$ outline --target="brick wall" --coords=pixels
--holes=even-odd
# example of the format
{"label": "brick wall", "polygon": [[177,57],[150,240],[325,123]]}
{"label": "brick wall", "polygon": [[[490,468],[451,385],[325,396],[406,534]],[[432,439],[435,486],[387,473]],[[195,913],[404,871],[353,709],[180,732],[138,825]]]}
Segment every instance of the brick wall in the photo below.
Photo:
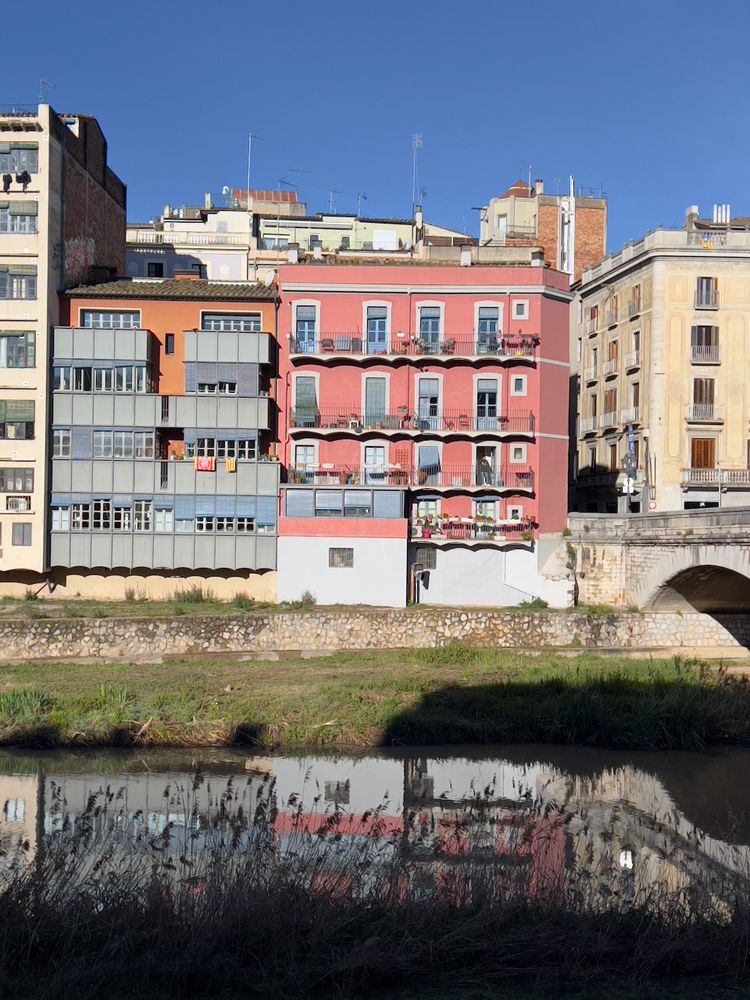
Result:
{"label": "brick wall", "polygon": [[541,199],[537,209],[537,242],[543,251],[545,260],[553,267],[557,267],[557,260],[559,229],[559,206],[554,203],[545,204]]}
{"label": "brick wall", "polygon": [[586,206],[587,199],[578,199],[576,207],[575,236],[575,269],[574,280],[579,280],[583,269],[591,267],[600,261],[605,255],[606,233],[606,210],[602,207]]}

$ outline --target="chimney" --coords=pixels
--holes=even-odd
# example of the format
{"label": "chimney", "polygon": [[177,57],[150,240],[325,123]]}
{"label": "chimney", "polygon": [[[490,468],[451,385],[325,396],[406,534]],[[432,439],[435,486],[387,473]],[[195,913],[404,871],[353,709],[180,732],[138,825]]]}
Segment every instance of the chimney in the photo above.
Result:
{"label": "chimney", "polygon": [[460,246],[459,264],[463,267],[471,266],[472,263],[471,246],[467,245]]}
{"label": "chimney", "polygon": [[169,204],[165,204],[164,206],[163,213],[163,217],[165,218],[169,218],[171,209]]}
{"label": "chimney", "polygon": [[542,195],[544,192],[544,184],[543,179],[536,179],[534,185],[534,190],[536,195]]}
{"label": "chimney", "polygon": [[211,193],[207,192],[204,196],[204,209],[212,209],[212,202]]}
{"label": "chimney", "polygon": [[287,259],[288,263],[295,264],[299,262],[299,245],[295,243],[289,243],[287,250]]}
{"label": "chimney", "polygon": [[544,258],[543,251],[539,250],[533,250],[531,254],[531,267],[544,267]]}
{"label": "chimney", "polygon": [[313,256],[314,260],[322,260],[323,255],[322,252],[322,247],[320,243],[315,243],[313,250]]}
{"label": "chimney", "polygon": [[685,216],[685,227],[686,231],[692,231],[695,227],[695,222],[699,216],[699,205],[691,205],[686,209]]}

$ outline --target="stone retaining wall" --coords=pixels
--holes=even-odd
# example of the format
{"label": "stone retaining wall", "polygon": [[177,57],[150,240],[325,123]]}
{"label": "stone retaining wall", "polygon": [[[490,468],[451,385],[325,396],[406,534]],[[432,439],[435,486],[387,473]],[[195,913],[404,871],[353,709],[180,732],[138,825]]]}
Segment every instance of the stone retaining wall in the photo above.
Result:
{"label": "stone retaining wall", "polygon": [[24,660],[97,658],[112,659],[142,659],[195,655],[403,648],[432,648],[456,641],[483,648],[560,648],[644,650],[712,655],[739,655],[750,642],[750,614],[725,616],[720,619],[701,614],[657,613],[588,614],[576,612],[541,612],[434,609],[421,608],[401,610],[320,609],[304,612],[165,618],[0,620],[0,660]]}

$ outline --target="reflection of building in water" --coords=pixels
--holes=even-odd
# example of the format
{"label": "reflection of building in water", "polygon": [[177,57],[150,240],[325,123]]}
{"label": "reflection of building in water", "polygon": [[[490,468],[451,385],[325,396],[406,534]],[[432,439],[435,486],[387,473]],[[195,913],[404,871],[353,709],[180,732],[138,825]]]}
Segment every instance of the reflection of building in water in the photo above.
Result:
{"label": "reflection of building in water", "polygon": [[38,780],[35,766],[33,771],[27,775],[16,775],[0,774],[0,864],[7,866],[23,858],[32,858],[37,840],[37,810]]}

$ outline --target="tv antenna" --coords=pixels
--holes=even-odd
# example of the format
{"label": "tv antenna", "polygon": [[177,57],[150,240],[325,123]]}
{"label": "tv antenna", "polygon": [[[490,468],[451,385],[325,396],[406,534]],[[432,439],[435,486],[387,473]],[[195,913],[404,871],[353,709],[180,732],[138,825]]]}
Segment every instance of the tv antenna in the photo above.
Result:
{"label": "tv antenna", "polygon": [[356,195],[357,201],[357,217],[359,218],[361,215],[361,201],[367,201],[367,196],[365,192],[361,192]]}
{"label": "tv antenna", "polygon": [[329,192],[329,210],[330,214],[335,214],[335,194],[343,193],[338,189],[331,189]]}
{"label": "tv antenna", "polygon": [[44,89],[51,90],[56,89],[54,83],[51,82],[45,79],[40,79],[39,84],[39,92],[38,99],[40,104],[44,102],[44,95],[43,93]]}
{"label": "tv antenna", "polygon": [[250,209],[250,187],[252,151],[253,141],[262,141],[262,138],[250,131],[248,135],[247,172],[247,185],[246,189],[247,193],[247,204],[248,212]]}
{"label": "tv antenna", "polygon": [[422,148],[423,144],[423,138],[421,133],[414,133],[411,138],[413,159],[412,182],[412,215],[414,214],[416,199],[416,195],[418,187],[418,150]]}

